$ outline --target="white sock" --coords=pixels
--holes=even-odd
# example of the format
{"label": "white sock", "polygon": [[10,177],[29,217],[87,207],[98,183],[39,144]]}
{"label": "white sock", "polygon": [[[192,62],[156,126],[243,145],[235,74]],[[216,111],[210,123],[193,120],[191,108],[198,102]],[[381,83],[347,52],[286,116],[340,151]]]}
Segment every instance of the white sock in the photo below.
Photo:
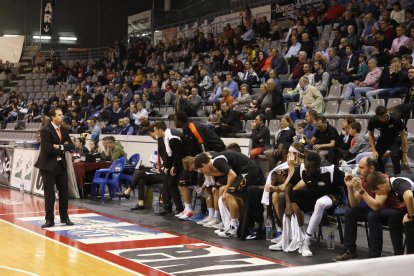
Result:
{"label": "white sock", "polygon": [[207,216],[212,217],[214,216],[214,208],[208,208],[208,211],[209,215]]}
{"label": "white sock", "polygon": [[216,210],[215,212],[214,210],[214,218],[219,219],[220,221],[221,217],[220,212]]}
{"label": "white sock", "polygon": [[191,203],[185,203],[184,202],[185,208],[184,212],[185,211],[191,212],[192,211],[192,207]]}
{"label": "white sock", "polygon": [[237,218],[235,219],[231,219],[230,224],[232,226],[235,228],[237,228],[239,224],[239,220]]}

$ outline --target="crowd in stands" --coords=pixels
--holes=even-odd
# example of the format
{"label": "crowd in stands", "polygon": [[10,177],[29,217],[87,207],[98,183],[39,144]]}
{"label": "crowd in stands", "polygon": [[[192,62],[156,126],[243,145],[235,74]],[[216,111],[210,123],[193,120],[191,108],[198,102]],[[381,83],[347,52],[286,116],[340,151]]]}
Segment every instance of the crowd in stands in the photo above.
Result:
{"label": "crowd in stands", "polygon": [[[157,140],[160,159],[153,161],[155,175],[142,168],[134,172],[132,184],[119,195],[128,198],[131,191],[138,187],[138,203],[132,210],[144,210],[144,186],[163,182],[164,214],[173,213],[172,201],[176,207],[178,219],[195,219],[198,224],[217,229],[216,233],[222,237],[247,237],[249,228],[262,228],[264,219],[257,214],[264,210],[261,202],[275,208],[274,216],[283,234],[273,240],[269,250],[298,251],[304,256],[311,256],[310,241],[324,215],[348,201],[350,206],[345,215],[345,251],[336,261],[356,258],[356,221],[368,220],[370,257],[380,257],[382,248],[382,224],[389,225],[395,254],[404,254],[402,236],[404,226],[409,254],[414,252],[413,194],[414,186],[413,178],[396,177],[408,164],[408,145],[405,125],[414,111],[414,1],[351,0],[346,5],[331,1],[317,9],[297,9],[289,20],[286,29],[262,15],[257,21],[247,17],[236,29],[227,24],[222,34],[203,33],[197,29],[191,37],[179,37],[153,45],[143,39],[132,39],[127,47],[117,42],[109,49],[105,58],[91,63],[77,63],[67,67],[53,51],[48,56],[36,55],[35,65],[53,73],[47,84],[76,84],[74,89],[51,95],[41,103],[28,102],[16,91],[6,95],[0,91],[0,118],[4,123],[16,121],[20,112],[26,121],[43,121],[51,108],[61,108],[65,116],[65,122],[72,133],[90,132],[95,142],[101,134],[148,135]],[[352,100],[352,107],[343,119],[340,132],[324,115],[326,102],[333,88],[343,91],[333,100],[339,102]],[[252,149],[248,157],[232,150],[226,152],[221,137],[247,137],[252,139]],[[205,195],[202,215],[194,214],[188,187],[200,185],[200,193]],[[104,157],[113,161],[120,156],[121,147],[112,137],[105,142]],[[384,99],[383,105],[377,105],[369,116],[367,140],[362,124],[354,119],[367,112],[377,99]],[[357,163],[360,177],[344,174],[338,167]],[[271,170],[266,180],[256,161],[263,156],[267,159]],[[389,109],[385,108],[389,98],[401,98],[401,104]],[[389,159],[392,164],[391,178],[383,177]],[[305,230],[303,213],[313,212]],[[279,128],[273,133],[269,128],[277,119]],[[298,231],[286,228],[295,219]],[[163,121],[167,117],[175,123],[173,128]],[[78,149],[82,154],[82,141],[78,141]],[[264,47],[267,42],[278,47]],[[255,120],[245,125],[243,120]]]}

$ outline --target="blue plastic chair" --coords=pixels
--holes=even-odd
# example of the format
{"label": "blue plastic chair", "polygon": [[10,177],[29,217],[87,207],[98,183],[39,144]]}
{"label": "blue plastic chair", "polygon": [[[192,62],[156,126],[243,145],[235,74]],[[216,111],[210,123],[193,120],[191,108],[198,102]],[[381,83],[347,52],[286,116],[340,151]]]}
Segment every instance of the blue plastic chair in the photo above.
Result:
{"label": "blue plastic chair", "polygon": [[108,185],[109,194],[111,199],[112,199],[116,192],[120,192],[119,181],[119,177],[124,168],[126,160],[126,157],[121,157],[112,163],[108,169],[100,169],[95,172],[94,178],[92,183],[91,192],[91,202],[96,196],[96,188],[99,186],[101,193],[101,202],[104,203],[105,199],[105,186]]}
{"label": "blue plastic chair", "polygon": [[140,161],[140,154],[135,154],[131,156],[128,163],[129,163],[124,169],[120,175],[119,179],[122,180],[128,185],[132,182],[132,178],[135,168],[135,167]]}

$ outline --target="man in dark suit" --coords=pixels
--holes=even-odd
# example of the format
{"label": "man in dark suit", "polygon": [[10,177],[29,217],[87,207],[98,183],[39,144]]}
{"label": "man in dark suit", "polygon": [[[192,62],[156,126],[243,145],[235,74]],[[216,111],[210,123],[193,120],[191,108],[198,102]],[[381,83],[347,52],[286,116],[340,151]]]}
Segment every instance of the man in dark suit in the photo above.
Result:
{"label": "man in dark suit", "polygon": [[348,45],[345,49],[345,57],[341,59],[340,67],[341,75],[335,78],[339,83],[345,84],[351,81],[352,74],[353,74],[357,73],[359,64],[358,61],[358,56],[354,55],[352,46]]}
{"label": "man in dark suit", "polygon": [[67,212],[68,206],[68,183],[67,166],[65,158],[65,152],[75,149],[69,135],[67,129],[61,126],[63,119],[63,114],[61,109],[56,108],[50,111],[51,122],[47,123],[42,129],[40,133],[41,139],[40,155],[35,165],[35,167],[39,168],[44,184],[44,193],[46,218],[46,223],[42,225],[42,228],[54,227],[54,212],[55,194],[54,187],[56,184],[59,194],[59,211],[61,222],[70,226],[75,224],[69,219]]}
{"label": "man in dark suit", "polygon": [[240,121],[240,117],[239,113],[235,110],[230,109],[230,108],[227,103],[222,103],[221,108],[220,114],[221,114],[220,122],[220,126],[215,129],[216,132],[219,137],[229,137],[231,133],[232,134],[242,131],[242,122]]}

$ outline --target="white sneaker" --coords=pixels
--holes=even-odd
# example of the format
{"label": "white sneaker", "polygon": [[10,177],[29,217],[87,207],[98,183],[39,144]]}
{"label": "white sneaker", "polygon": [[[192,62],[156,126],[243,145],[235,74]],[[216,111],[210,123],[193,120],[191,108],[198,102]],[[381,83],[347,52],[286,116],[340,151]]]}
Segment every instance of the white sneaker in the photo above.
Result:
{"label": "white sneaker", "polygon": [[214,225],[213,224],[213,228],[218,229],[224,229],[224,224],[221,220],[220,222]]}
{"label": "white sneaker", "polygon": [[283,246],[283,241],[280,240],[278,243],[274,244],[269,246],[269,250],[274,251],[279,251],[283,250],[282,244]]}
{"label": "white sneaker", "polygon": [[228,231],[225,231],[218,233],[219,236],[223,238],[237,237],[237,228],[233,227],[235,226],[230,226],[230,229],[226,230]]}
{"label": "white sneaker", "polygon": [[184,214],[184,210],[183,212],[176,214],[175,217],[177,217],[177,218],[183,215]]}
{"label": "white sneaker", "polygon": [[188,218],[193,216],[193,212],[191,211],[186,211],[188,212],[183,212],[181,216],[177,217],[180,219],[184,220],[188,219]]}
{"label": "white sneaker", "polygon": [[207,217],[200,221],[196,222],[196,223],[200,225],[204,225],[208,223],[209,222],[215,218],[208,216]]}
{"label": "white sneaker", "polygon": [[280,234],[277,238],[271,239],[270,242],[276,244],[280,242],[282,238],[283,234]]}
{"label": "white sneaker", "polygon": [[308,245],[307,244],[303,244],[300,248],[301,252],[298,253],[301,253],[303,257],[312,257],[313,255],[313,254],[310,250]]}
{"label": "white sneaker", "polygon": [[215,218],[214,218],[202,226],[209,228],[213,228],[213,226],[221,222],[219,219]]}
{"label": "white sneaker", "polygon": [[218,229],[214,231],[215,234],[219,234],[220,232],[224,232],[227,230],[223,229]]}

